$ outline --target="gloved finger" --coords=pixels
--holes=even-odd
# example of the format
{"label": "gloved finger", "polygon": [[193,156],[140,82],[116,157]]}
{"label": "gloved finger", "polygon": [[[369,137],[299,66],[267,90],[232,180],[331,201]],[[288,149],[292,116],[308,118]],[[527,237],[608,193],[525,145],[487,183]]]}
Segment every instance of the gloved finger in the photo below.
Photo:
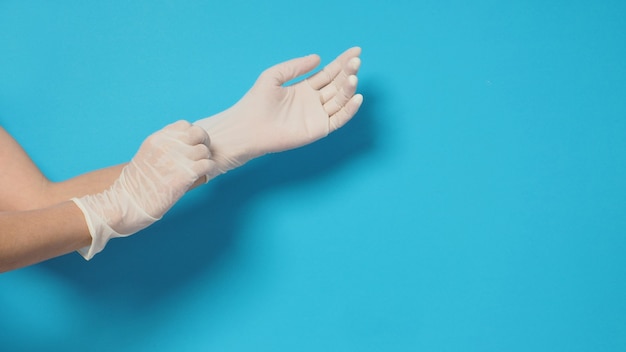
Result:
{"label": "gloved finger", "polygon": [[195,188],[203,184],[205,184],[208,182],[209,178],[209,176],[207,175],[203,175],[194,182],[189,189],[190,190]]}
{"label": "gloved finger", "polygon": [[190,127],[191,125],[188,121],[184,120],[179,120],[177,121],[172,123],[166,126],[161,130],[163,131],[184,131]]}
{"label": "gloved finger", "polygon": [[338,111],[329,118],[329,122],[330,132],[334,131],[346,124],[356,113],[360,107],[363,101],[363,96],[360,94],[356,94]]}
{"label": "gloved finger", "polygon": [[361,61],[360,57],[356,56],[349,60],[344,68],[345,72],[349,75],[356,75],[359,70],[361,65]]}
{"label": "gloved finger", "polygon": [[360,66],[361,60],[357,57],[352,57],[346,64],[344,69],[328,84],[323,87],[319,89],[320,93],[321,99],[322,104],[324,104],[334,97],[336,94],[343,86],[348,78],[353,75],[356,75]]}
{"label": "gloved finger", "polygon": [[184,129],[186,130],[181,131],[179,136],[175,137],[180,141],[188,145],[196,145],[201,144],[205,145],[210,142],[210,138],[205,130],[198,126],[192,125],[191,124]]}
{"label": "gloved finger", "polygon": [[209,159],[204,159],[193,162],[191,165],[192,172],[193,170],[199,179],[203,179],[206,184],[208,180],[209,175],[213,169],[214,170],[216,166],[214,161]]}
{"label": "gloved finger", "polygon": [[204,159],[209,159],[211,155],[211,153],[209,147],[205,144],[196,144],[198,145],[191,146],[187,156],[187,158],[191,160],[196,161]]}
{"label": "gloved finger", "polygon": [[361,47],[354,47],[345,51],[334,60],[323,68],[323,69],[307,79],[307,81],[314,90],[319,90],[328,85],[341,74],[345,77],[352,74],[355,74],[358,69],[360,63],[353,63],[349,64],[353,58],[358,58],[361,52]]}
{"label": "gloved finger", "polygon": [[259,78],[261,80],[265,80],[276,86],[281,86],[287,82],[309,72],[319,65],[320,61],[320,57],[314,54],[303,57],[292,59],[269,68],[262,73]]}
{"label": "gloved finger", "polygon": [[329,101],[324,104],[324,109],[329,117],[334,115],[345,106],[354,95],[356,91],[357,83],[358,81],[356,76],[350,75],[345,81],[343,86],[339,90]]}

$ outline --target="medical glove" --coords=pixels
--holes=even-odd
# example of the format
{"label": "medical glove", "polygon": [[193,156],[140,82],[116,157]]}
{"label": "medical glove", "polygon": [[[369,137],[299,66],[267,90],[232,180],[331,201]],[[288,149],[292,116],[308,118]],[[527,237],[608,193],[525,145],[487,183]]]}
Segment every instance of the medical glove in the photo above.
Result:
{"label": "medical glove", "polygon": [[262,73],[249,91],[234,106],[219,114],[194,122],[194,124],[203,128],[211,137],[211,159],[215,161],[215,166],[207,177],[211,178],[228,171],[264,154],[279,152],[303,146],[326,136],[349,121],[359,109],[363,99],[360,94],[356,94],[357,79],[356,74],[360,65],[360,48],[356,47],[346,51],[320,71],[306,79],[287,86],[285,84],[313,70],[320,62],[319,56],[312,55],[287,61],[269,68]]}
{"label": "medical glove", "polygon": [[204,130],[185,121],[178,121],[149,136],[142,144],[135,156],[123,169],[119,177],[110,188],[100,193],[72,199],[84,214],[92,239],[91,245],[78,251],[87,261],[103,249],[110,239],[118,237],[125,237],[145,228],[161,218],[183,195],[195,181],[209,172],[211,166],[209,147],[209,138]]}

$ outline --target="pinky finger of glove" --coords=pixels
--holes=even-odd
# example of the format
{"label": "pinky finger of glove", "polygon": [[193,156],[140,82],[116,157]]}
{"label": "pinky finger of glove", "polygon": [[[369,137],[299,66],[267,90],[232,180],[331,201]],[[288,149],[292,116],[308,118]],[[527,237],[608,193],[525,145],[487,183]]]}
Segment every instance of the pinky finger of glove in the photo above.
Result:
{"label": "pinky finger of glove", "polygon": [[363,96],[360,94],[356,94],[339,110],[329,118],[330,133],[338,129],[344,125],[356,114],[360,107],[363,101]]}

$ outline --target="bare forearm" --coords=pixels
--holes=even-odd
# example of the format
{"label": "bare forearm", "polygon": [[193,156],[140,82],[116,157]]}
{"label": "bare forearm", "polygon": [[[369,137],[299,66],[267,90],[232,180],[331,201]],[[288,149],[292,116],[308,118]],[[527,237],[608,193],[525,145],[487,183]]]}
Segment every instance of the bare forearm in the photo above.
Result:
{"label": "bare forearm", "polygon": [[[109,188],[120,175],[126,163],[90,172],[73,178],[66,181],[54,183],[50,182],[47,186],[43,196],[43,200],[41,204],[44,206],[50,206],[70,199],[76,197],[81,197],[85,195],[99,193]],[[192,189],[205,182],[207,180],[203,177],[192,185]]]}
{"label": "bare forearm", "polygon": [[[13,153],[0,153],[0,165],[10,166],[0,169],[0,272],[18,268],[88,247],[86,260],[99,252],[110,238],[130,235],[148,226],[161,217],[184,193],[192,185],[196,185],[205,180],[201,176],[207,174],[211,165],[209,161],[208,137],[205,131],[183,120],[165,127],[147,138],[142,145],[131,163],[114,166],[87,173],[63,182],[54,183],[47,180],[17,143],[6,133],[0,140],[0,145],[10,147]],[[142,167],[151,171],[147,173]]]}
{"label": "bare forearm", "polygon": [[71,252],[91,244],[91,238],[83,214],[73,202],[67,201],[47,208],[25,211],[0,212],[0,272],[16,269]]}
{"label": "bare forearm", "polygon": [[[60,182],[50,182],[33,162],[22,147],[0,126],[0,211],[24,211],[45,208],[78,197],[90,194],[96,194],[108,189],[120,175],[126,163],[97,170]],[[194,184],[192,189],[207,180],[203,177]]]}
{"label": "bare forearm", "polygon": [[48,182],[42,193],[42,198],[40,204],[41,207],[47,207],[70,199],[76,197],[81,197],[88,194],[94,194],[102,192],[112,185],[115,180],[119,177],[122,170],[126,164],[121,164],[89,172],[62,182]]}
{"label": "bare forearm", "polygon": [[90,172],[63,182],[52,182],[47,179],[15,139],[0,126],[0,211],[22,211],[45,208],[55,204],[88,194],[98,193],[109,187],[119,176],[124,164],[110,167]]}

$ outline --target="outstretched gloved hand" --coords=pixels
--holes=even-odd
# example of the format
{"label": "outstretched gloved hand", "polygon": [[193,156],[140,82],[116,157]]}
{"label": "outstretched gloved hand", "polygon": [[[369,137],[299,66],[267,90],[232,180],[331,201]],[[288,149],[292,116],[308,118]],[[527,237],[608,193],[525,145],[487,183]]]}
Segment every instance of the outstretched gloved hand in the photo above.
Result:
{"label": "outstretched gloved hand", "polygon": [[253,158],[269,153],[284,151],[305,145],[324,137],[342,126],[354,116],[362,103],[363,97],[356,93],[357,79],[356,75],[360,65],[361,48],[355,47],[347,50],[320,71],[305,80],[288,86],[284,84],[313,70],[320,62],[320,57],[316,55],[293,59],[274,66],[264,71],[253,86],[240,101],[227,110],[214,116],[196,121],[194,124],[206,130],[211,137],[211,158],[216,163],[208,176],[211,178],[241,165]]}
{"label": "outstretched gloved hand", "polygon": [[204,130],[185,121],[178,121],[149,136],[142,144],[135,156],[123,169],[120,176],[109,189],[101,193],[72,199],[83,212],[92,237],[91,246],[78,250],[88,260],[102,250],[110,238],[128,236],[148,226],[159,219],[179,200],[195,181],[207,174],[211,168],[208,136]]}

